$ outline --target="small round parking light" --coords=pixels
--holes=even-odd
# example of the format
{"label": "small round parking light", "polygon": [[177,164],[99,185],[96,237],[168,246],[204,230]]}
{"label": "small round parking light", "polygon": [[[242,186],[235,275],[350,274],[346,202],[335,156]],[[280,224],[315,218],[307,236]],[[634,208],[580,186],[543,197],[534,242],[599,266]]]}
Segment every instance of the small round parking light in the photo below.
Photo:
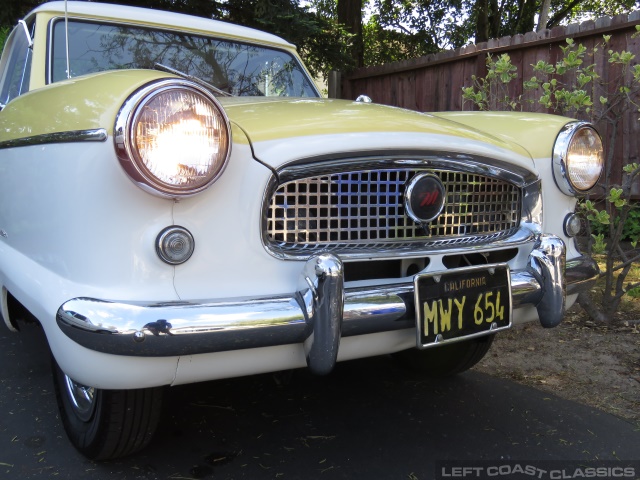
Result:
{"label": "small round parking light", "polygon": [[571,213],[565,217],[564,228],[565,234],[569,237],[573,237],[577,236],[580,232],[582,227],[582,223],[581,219],[577,214]]}
{"label": "small round parking light", "polygon": [[170,265],[178,265],[187,261],[191,256],[194,250],[195,244],[192,234],[186,229],[180,226],[171,226],[162,230],[159,234],[156,241],[156,251],[161,260]]}

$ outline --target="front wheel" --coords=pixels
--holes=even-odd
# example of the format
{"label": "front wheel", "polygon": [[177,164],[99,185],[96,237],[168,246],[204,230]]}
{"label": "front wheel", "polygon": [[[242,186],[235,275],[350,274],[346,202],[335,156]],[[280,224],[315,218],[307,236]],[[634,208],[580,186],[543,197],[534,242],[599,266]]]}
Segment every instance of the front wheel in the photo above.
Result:
{"label": "front wheel", "polygon": [[487,353],[493,341],[494,335],[489,335],[481,337],[436,347],[420,350],[416,348],[395,353],[393,357],[402,365],[410,369],[418,371],[432,377],[447,377],[461,373],[469,369],[479,362]]}
{"label": "front wheel", "polygon": [[60,414],[66,432],[73,445],[87,458],[95,460],[105,460],[126,456],[142,449],[149,443],[159,423],[163,392],[162,387],[128,390],[106,390],[89,387],[79,384],[63,373],[56,361],[52,358],[54,385]]}

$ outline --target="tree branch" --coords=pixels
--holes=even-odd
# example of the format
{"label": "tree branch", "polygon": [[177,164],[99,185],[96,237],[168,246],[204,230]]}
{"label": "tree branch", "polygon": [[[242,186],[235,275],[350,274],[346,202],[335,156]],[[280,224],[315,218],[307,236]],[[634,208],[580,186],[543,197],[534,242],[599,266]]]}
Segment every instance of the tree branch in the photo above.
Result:
{"label": "tree branch", "polygon": [[637,283],[627,285],[627,286],[626,290],[624,290],[618,293],[614,298],[617,300],[621,299],[625,295],[631,290],[640,287],[640,282],[635,282]]}
{"label": "tree branch", "polygon": [[626,267],[635,262],[640,260],[640,254],[637,255],[618,265],[611,270],[613,271],[617,271],[622,269]]}
{"label": "tree branch", "polygon": [[558,25],[565,17],[569,15],[572,10],[581,3],[582,3],[586,0],[573,0],[561,10],[554,15],[547,23],[546,28],[551,28]]}

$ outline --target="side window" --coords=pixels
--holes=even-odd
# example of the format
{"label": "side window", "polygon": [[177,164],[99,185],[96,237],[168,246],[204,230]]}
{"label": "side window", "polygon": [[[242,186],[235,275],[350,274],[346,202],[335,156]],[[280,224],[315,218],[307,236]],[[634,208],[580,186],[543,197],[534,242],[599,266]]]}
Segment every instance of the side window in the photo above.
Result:
{"label": "side window", "polygon": [[5,105],[14,98],[28,91],[29,87],[32,53],[30,45],[30,39],[27,35],[27,30],[23,24],[19,24],[13,30],[8,39],[0,61],[0,107]]}

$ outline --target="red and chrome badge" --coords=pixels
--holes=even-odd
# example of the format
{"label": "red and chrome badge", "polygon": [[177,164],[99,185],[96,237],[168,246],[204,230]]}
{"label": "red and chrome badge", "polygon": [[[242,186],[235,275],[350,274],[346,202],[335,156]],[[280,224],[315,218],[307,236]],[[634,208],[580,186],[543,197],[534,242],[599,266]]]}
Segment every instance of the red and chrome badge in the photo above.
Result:
{"label": "red and chrome badge", "polygon": [[415,221],[419,223],[425,223],[430,222],[437,218],[441,213],[444,207],[446,193],[445,188],[441,180],[436,175],[429,173],[423,173],[415,176],[409,181],[405,191],[405,207],[407,215]]}

